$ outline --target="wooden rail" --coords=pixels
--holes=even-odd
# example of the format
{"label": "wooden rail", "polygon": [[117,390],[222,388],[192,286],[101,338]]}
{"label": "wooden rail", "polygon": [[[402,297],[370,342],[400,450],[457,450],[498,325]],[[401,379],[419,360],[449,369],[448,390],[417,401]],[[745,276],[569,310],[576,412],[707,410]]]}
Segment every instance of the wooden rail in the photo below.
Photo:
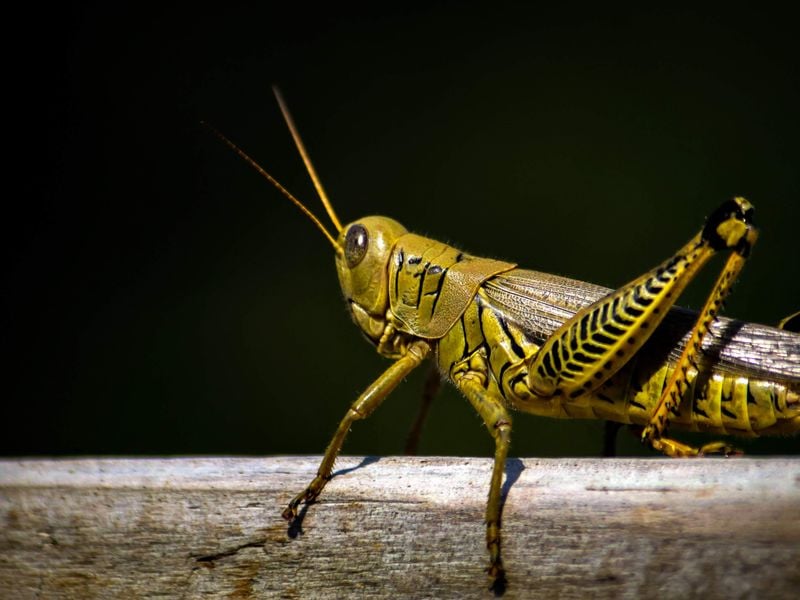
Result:
{"label": "wooden rail", "polygon": [[[483,517],[492,461],[482,458],[341,458],[336,476],[299,526],[289,527],[280,517],[281,508],[313,477],[319,457],[254,458],[0,460],[0,598],[488,598]],[[513,459],[508,462],[503,527],[503,550],[509,581],[505,598],[691,598],[796,598],[800,587],[800,460],[788,458],[740,459]]]}

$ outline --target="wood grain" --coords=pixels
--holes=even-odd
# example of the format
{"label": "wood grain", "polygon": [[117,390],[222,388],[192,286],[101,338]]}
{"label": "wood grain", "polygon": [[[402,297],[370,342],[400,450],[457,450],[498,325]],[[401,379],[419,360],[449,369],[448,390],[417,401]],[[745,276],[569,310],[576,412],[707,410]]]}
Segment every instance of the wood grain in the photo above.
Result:
{"label": "wood grain", "polygon": [[[279,515],[282,507],[313,477],[319,457],[2,460],[0,463],[0,598],[488,598],[483,518],[492,461],[482,458],[340,458],[337,475],[297,528],[288,527]],[[800,460],[786,458],[740,459],[513,459],[508,461],[503,528],[504,554],[509,582],[505,598],[616,598],[621,597],[792,598],[800,588]]]}

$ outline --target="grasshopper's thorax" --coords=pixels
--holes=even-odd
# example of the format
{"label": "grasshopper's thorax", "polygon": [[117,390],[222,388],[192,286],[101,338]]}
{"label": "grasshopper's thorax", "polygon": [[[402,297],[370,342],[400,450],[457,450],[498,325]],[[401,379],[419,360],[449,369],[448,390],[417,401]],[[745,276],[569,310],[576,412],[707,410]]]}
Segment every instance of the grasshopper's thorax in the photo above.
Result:
{"label": "grasshopper's thorax", "polygon": [[495,275],[514,268],[514,264],[496,260],[472,256],[444,243],[418,235],[409,233],[399,238],[393,249],[388,271],[389,310],[391,319],[397,330],[414,337],[433,341],[444,337],[463,314],[483,283]]}
{"label": "grasshopper's thorax", "polygon": [[344,250],[336,258],[340,284],[355,322],[368,338],[376,344],[380,353],[389,356],[401,355],[408,340],[418,338],[434,341],[442,338],[462,315],[484,281],[515,266],[510,263],[468,255],[442,242],[407,232],[403,226],[390,218],[374,216],[361,219],[343,228],[336,243]]}

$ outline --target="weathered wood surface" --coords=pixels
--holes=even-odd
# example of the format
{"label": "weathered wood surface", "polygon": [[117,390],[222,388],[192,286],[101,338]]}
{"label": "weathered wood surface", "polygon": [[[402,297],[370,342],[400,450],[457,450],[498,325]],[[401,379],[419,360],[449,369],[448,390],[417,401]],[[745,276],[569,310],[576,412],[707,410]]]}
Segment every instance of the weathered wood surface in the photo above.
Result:
{"label": "weathered wood surface", "polygon": [[[388,598],[487,598],[483,516],[491,462],[482,458],[341,458],[338,473],[321,498],[307,513],[299,530],[290,530],[280,516],[281,507],[314,476],[318,457],[276,457],[266,458],[93,459],[0,461],[0,598]],[[509,580],[505,598],[665,597],[742,598],[796,598],[800,587],[800,460],[783,458],[675,460],[649,459],[513,459],[508,462],[507,499],[504,511],[504,553]]]}

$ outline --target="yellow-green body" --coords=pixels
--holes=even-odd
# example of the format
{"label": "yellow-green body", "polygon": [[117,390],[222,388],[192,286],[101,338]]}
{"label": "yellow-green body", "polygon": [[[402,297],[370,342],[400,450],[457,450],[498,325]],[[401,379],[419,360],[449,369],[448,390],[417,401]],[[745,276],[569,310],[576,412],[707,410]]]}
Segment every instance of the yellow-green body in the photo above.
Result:
{"label": "yellow-green body", "polygon": [[[512,423],[508,408],[554,418],[597,418],[640,427],[644,443],[669,456],[684,457],[736,451],[722,441],[696,448],[665,436],[668,425],[716,434],[754,435],[795,433],[800,429],[800,334],[718,318],[718,312],[757,238],[751,204],[741,197],[721,204],[697,235],[662,264],[615,291],[518,268],[515,264],[471,256],[440,242],[409,233],[395,220],[371,216],[341,228],[334,247],[340,284],[355,322],[382,355],[396,362],[352,404],[327,449],[316,479],[289,503],[283,517],[294,518],[300,503],[315,499],[331,476],[333,463],[353,422],[368,417],[399,382],[429,356],[434,358],[440,372],[462,392],[482,418],[496,444],[486,517],[490,577],[495,587],[503,588],[505,579],[500,550],[500,494]],[[692,315],[673,307],[676,297],[712,255],[725,250],[730,254],[701,312]]]}
{"label": "yellow-green body", "polygon": [[[386,279],[388,307],[382,319],[376,314],[365,331],[377,344],[390,324],[396,335],[388,337],[378,350],[389,358],[396,358],[408,338],[421,338],[430,342],[440,374],[454,382],[472,363],[486,363],[486,390],[502,399],[508,408],[545,417],[599,419],[646,426],[676,363],[677,332],[688,331],[696,315],[675,307],[661,328],[638,353],[597,389],[573,398],[563,395],[544,399],[531,393],[525,383],[526,365],[554,330],[580,310],[613,290],[544,273],[520,269],[510,263],[470,256],[448,245],[413,234],[402,234],[392,246]],[[722,345],[714,336],[707,343],[709,353],[723,353],[725,360],[717,366],[706,359],[707,369],[689,371],[690,386],[669,423],[677,428],[714,434],[747,436],[791,433],[800,430],[800,336],[783,330],[720,318],[714,331],[734,330],[746,332]],[[760,371],[747,363],[769,352],[782,361],[782,368]],[[360,326],[365,318],[356,317]]]}

